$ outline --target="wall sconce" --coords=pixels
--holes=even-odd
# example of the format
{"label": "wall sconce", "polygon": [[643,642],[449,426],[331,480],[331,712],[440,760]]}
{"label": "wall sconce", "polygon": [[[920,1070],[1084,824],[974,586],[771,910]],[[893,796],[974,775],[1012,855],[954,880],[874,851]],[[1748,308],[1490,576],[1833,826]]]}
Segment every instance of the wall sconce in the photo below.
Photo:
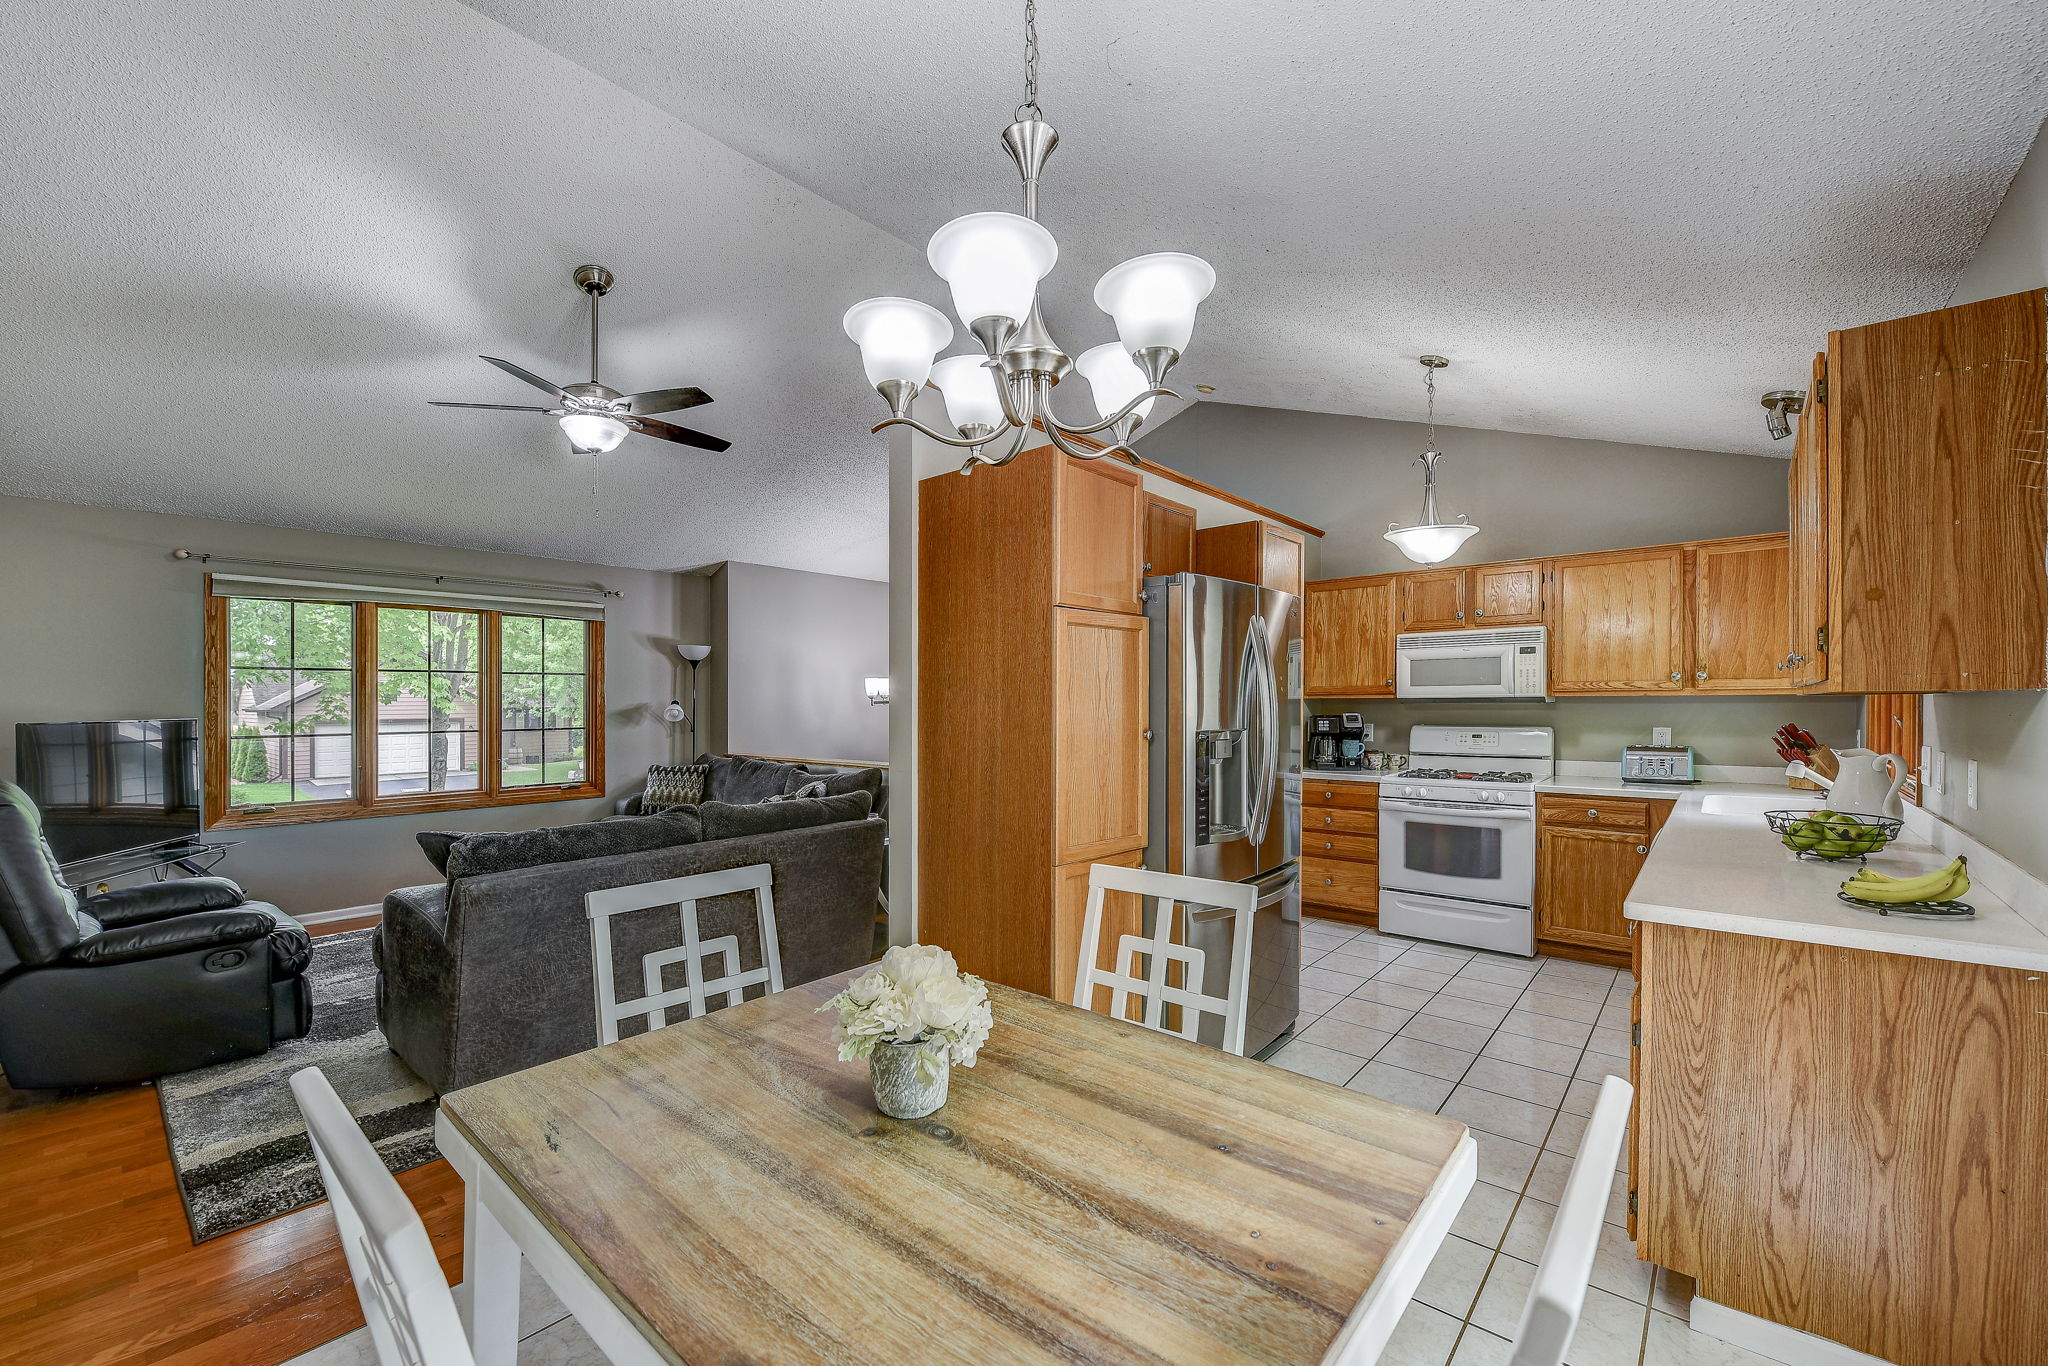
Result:
{"label": "wall sconce", "polygon": [[886,677],[866,677],[864,681],[866,698],[871,705],[887,705],[891,700],[890,678]]}

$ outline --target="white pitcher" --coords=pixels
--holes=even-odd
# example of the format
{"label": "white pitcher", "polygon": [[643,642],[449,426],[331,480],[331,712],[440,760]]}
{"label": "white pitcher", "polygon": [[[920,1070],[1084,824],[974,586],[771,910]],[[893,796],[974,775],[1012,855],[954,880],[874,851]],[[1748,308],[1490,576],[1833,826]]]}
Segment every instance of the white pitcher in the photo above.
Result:
{"label": "white pitcher", "polygon": [[1827,793],[1827,805],[1833,810],[1893,817],[1902,816],[1903,806],[1900,794],[1908,774],[1907,764],[1896,755],[1865,749],[1838,750],[1839,772]]}

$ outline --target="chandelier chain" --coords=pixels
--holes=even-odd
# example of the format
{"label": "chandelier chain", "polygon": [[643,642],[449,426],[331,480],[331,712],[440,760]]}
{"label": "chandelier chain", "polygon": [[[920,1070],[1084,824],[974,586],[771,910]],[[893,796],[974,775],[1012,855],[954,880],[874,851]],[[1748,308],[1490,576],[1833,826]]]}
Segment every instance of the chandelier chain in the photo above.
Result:
{"label": "chandelier chain", "polygon": [[1426,448],[1433,451],[1437,446],[1436,430],[1434,416],[1435,382],[1435,368],[1426,368],[1427,421],[1427,435]]}
{"label": "chandelier chain", "polygon": [[1024,101],[1016,108],[1015,121],[1042,120],[1042,113],[1038,101],[1038,73],[1039,51],[1036,0],[1025,0],[1025,74]]}

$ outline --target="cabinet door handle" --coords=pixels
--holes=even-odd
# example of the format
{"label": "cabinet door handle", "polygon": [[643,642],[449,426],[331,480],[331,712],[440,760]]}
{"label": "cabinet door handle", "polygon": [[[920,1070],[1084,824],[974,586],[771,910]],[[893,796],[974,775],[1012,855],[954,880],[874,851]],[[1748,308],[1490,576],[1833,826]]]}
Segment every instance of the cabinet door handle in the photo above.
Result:
{"label": "cabinet door handle", "polygon": [[1323,820],[1326,825],[1333,824],[1333,817],[1326,814],[1323,819]]}
{"label": "cabinet door handle", "polygon": [[1455,612],[1455,619],[1462,620],[1464,619],[1466,614],[1462,609]]}
{"label": "cabinet door handle", "polygon": [[1598,809],[1589,808],[1586,813],[1589,818],[1598,818],[1599,814]]}
{"label": "cabinet door handle", "polygon": [[1149,728],[1141,733],[1142,739],[1149,742],[1153,739],[1153,733]]}
{"label": "cabinet door handle", "polygon": [[1484,609],[1475,609],[1474,614],[1475,618],[1484,616]]}
{"label": "cabinet door handle", "polygon": [[1330,877],[1326,877],[1323,879],[1324,885],[1333,885],[1334,879]]}
{"label": "cabinet door handle", "polygon": [[1334,848],[1334,843],[1330,841],[1324,841],[1323,846],[1326,850]]}
{"label": "cabinet door handle", "polygon": [[1670,675],[1670,681],[1681,681],[1682,675],[1681,671],[1673,671]]}
{"label": "cabinet door handle", "polygon": [[1334,793],[1329,790],[1325,790],[1322,794],[1325,799],[1333,799]]}
{"label": "cabinet door handle", "polygon": [[1695,676],[1697,680],[1704,681],[1708,679],[1708,671],[1704,669],[1697,670]]}
{"label": "cabinet door handle", "polygon": [[1648,845],[1639,845],[1635,847],[1638,854],[1647,854],[1648,850]]}

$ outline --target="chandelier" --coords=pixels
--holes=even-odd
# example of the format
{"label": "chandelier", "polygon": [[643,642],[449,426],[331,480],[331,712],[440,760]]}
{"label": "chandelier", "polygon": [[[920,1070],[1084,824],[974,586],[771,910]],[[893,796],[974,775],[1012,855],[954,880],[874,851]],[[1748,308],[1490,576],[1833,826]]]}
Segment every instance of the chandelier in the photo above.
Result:
{"label": "chandelier", "polygon": [[[1000,138],[1022,177],[1024,211],[970,213],[942,225],[930,239],[926,259],[950,289],[954,310],[981,351],[934,360],[952,341],[955,329],[943,313],[915,299],[876,297],[853,305],[844,316],[843,329],[860,348],[867,377],[888,404],[891,416],[872,430],[904,424],[931,439],[969,452],[960,472],[971,473],[976,464],[1003,465],[1017,456],[1035,424],[1065,454],[1089,460],[1117,454],[1140,462],[1129,442],[1157,398],[1179,398],[1163,382],[1191,338],[1196,308],[1215,286],[1215,271],[1205,260],[1182,252],[1160,252],[1135,257],[1109,269],[1095,286],[1094,302],[1114,320],[1119,341],[1090,348],[1072,361],[1055,343],[1042,318],[1035,291],[1058,257],[1056,240],[1037,220],[1039,175],[1059,139],[1037,105],[1038,53],[1035,0],[1025,0],[1025,99]],[[1054,417],[1051,391],[1073,369],[1089,383],[1098,420],[1081,426]],[[957,435],[946,435],[909,416],[913,401],[927,381],[940,392]],[[1098,451],[1076,444],[1074,438],[1110,431],[1114,443]]]}
{"label": "chandelier", "polygon": [[1437,445],[1434,417],[1435,371],[1450,365],[1447,358],[1437,355],[1424,355],[1418,359],[1425,368],[1428,419],[1427,449],[1418,459],[1424,467],[1423,501],[1420,522],[1406,527],[1390,522],[1384,537],[1391,542],[1411,561],[1427,565],[1438,563],[1450,557],[1481,528],[1466,522],[1464,513],[1453,523],[1440,523],[1436,500],[1436,463],[1442,457]]}

